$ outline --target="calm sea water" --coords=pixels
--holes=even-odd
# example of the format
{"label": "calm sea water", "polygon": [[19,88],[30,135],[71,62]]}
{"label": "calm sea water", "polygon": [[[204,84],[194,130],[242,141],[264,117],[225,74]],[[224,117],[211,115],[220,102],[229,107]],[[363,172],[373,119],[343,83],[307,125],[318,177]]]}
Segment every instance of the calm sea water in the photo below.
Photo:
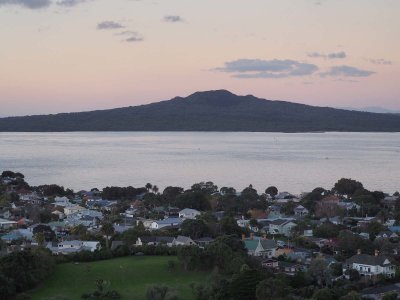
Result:
{"label": "calm sea water", "polygon": [[148,182],[155,184],[162,188],[169,185],[189,187],[195,182],[211,180],[219,186],[232,186],[239,190],[252,183],[260,192],[270,185],[276,185],[278,189],[298,193],[311,190],[318,185],[330,189],[339,178],[347,177],[359,180],[369,189],[383,190],[390,193],[400,189],[400,133],[308,133],[294,134],[272,133],[186,133],[111,132],[86,133],[0,133],[0,170],[10,169],[24,173],[32,185],[55,183],[78,190],[114,185],[121,186],[142,186]]}

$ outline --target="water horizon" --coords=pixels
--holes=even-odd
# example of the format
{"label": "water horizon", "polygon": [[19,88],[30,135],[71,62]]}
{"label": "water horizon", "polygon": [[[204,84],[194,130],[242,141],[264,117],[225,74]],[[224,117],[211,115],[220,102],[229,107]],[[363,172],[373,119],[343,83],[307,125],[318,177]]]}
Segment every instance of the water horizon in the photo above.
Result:
{"label": "water horizon", "polygon": [[161,190],[170,185],[188,188],[194,183],[202,181],[212,181],[220,187],[231,186],[239,190],[251,184],[260,192],[270,185],[275,185],[281,191],[296,193],[307,192],[318,186],[330,189],[339,178],[352,178],[362,182],[367,189],[393,193],[399,189],[400,175],[400,133],[352,132],[321,132],[299,133],[257,132],[107,132],[36,132],[0,133],[0,170],[10,169],[24,174],[28,183],[35,185],[55,183],[76,190],[114,186],[142,186],[149,182],[158,186]]}

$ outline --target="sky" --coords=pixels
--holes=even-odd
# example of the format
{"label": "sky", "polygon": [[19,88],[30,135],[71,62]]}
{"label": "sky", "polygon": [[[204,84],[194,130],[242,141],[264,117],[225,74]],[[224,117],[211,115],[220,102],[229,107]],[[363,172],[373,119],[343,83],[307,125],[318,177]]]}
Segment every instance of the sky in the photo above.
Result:
{"label": "sky", "polygon": [[347,107],[359,108],[377,106],[400,111],[400,1],[396,0],[158,0],[0,0],[0,116],[24,115],[91,110],[144,104],[192,94],[197,91],[225,89],[240,95],[251,95],[272,100],[284,100],[320,106]]}

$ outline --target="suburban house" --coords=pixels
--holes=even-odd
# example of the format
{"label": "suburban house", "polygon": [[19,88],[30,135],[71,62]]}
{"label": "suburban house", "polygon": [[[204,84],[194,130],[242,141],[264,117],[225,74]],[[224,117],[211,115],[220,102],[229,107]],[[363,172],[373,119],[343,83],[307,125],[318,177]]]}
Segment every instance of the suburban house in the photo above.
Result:
{"label": "suburban house", "polygon": [[87,209],[78,205],[71,205],[73,206],[64,207],[64,214],[68,216],[69,215],[71,215],[77,213],[81,211],[85,210]]}
{"label": "suburban house", "polygon": [[392,232],[389,230],[385,231],[383,231],[376,235],[376,238],[379,239],[395,239],[399,237],[397,233],[393,232]]}
{"label": "suburban house", "polygon": [[6,229],[13,228],[17,226],[17,222],[4,219],[0,219],[0,229]]}
{"label": "suburban house", "polygon": [[55,244],[51,243],[51,242],[47,244],[46,248],[48,248],[52,253],[57,255],[60,254],[67,254],[74,253],[82,251],[88,251],[93,252],[97,250],[100,250],[101,247],[100,242],[96,241],[87,241],[73,240],[71,241],[65,241],[58,243]]}
{"label": "suburban house", "polygon": [[275,254],[277,247],[276,241],[264,238],[256,237],[251,236],[250,238],[242,238],[248,253],[248,255],[266,258],[270,258],[275,257]]}
{"label": "suburban house", "polygon": [[65,214],[59,210],[56,210],[50,213],[53,215],[56,215],[57,216],[59,220],[61,220],[65,218]]}
{"label": "suburban house", "polygon": [[173,240],[172,245],[177,246],[197,246],[197,245],[190,237],[182,236],[178,236]]}
{"label": "suburban house", "polygon": [[286,274],[286,275],[293,276],[298,272],[302,272],[306,271],[307,267],[301,264],[283,261],[279,261],[279,271]]}
{"label": "suburban house", "polygon": [[22,191],[18,193],[20,202],[23,202],[36,205],[37,204],[41,204],[43,200],[43,198],[41,197],[35,192]]}
{"label": "suburban house", "polygon": [[151,245],[155,245],[156,246],[162,244],[160,245],[172,246],[175,239],[174,237],[162,236],[145,236],[141,237],[138,237],[137,242],[136,240],[135,246]]}
{"label": "suburban house", "polygon": [[309,210],[303,206],[302,205],[298,205],[298,206],[294,208],[294,214],[297,216],[301,216],[299,217],[305,216],[309,214]]}
{"label": "suburban house", "polygon": [[361,206],[353,202],[340,202],[339,201],[338,206],[348,211],[353,210],[353,209],[359,211],[361,208]]}
{"label": "suburban house", "polygon": [[298,226],[295,223],[290,220],[281,219],[277,219],[277,220],[272,221],[269,226],[269,233],[273,235],[278,235],[278,234],[286,236],[290,236],[291,234],[292,229],[296,226]]}
{"label": "suburban house", "polygon": [[206,246],[210,244],[214,241],[214,239],[210,237],[205,237],[197,239],[196,238],[195,242],[200,248],[204,248]]}
{"label": "suburban house", "polygon": [[364,276],[368,276],[370,277],[382,274],[388,277],[394,277],[395,273],[395,267],[387,257],[379,254],[376,250],[374,256],[366,254],[361,254],[361,250],[358,250],[358,254],[353,256],[345,261],[343,265],[343,273],[346,274],[346,270],[353,269],[358,271],[360,275]]}
{"label": "suburban house", "polygon": [[154,221],[151,224],[150,229],[154,230],[158,230],[167,227],[179,227],[183,221],[181,218],[168,218],[166,219]]}
{"label": "suburban house", "polygon": [[89,200],[86,202],[86,206],[90,209],[96,210],[96,209],[100,210],[111,211],[113,207],[115,207],[117,203],[117,201],[112,201],[100,199],[95,199],[93,200]]}
{"label": "suburban house", "polygon": [[113,224],[114,229],[116,233],[122,233],[126,231],[134,228],[134,227],[130,225],[120,224]]}
{"label": "suburban house", "polygon": [[194,219],[201,214],[198,210],[188,208],[182,209],[184,210],[179,211],[179,218],[190,219]]}
{"label": "suburban house", "polygon": [[278,260],[269,258],[269,259],[264,260],[261,262],[261,266],[264,268],[271,269],[269,270],[275,271],[279,269],[279,264]]}

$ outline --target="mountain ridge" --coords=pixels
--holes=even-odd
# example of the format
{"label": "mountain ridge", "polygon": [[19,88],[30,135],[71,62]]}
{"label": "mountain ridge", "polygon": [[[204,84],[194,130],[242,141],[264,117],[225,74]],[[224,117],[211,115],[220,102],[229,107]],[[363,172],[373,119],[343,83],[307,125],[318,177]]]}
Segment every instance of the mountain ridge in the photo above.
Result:
{"label": "mountain ridge", "polygon": [[79,112],[0,118],[0,132],[52,132],[75,131],[211,131],[292,132],[339,131],[351,131],[396,132],[400,131],[400,115],[384,114],[352,111],[327,107],[319,107],[279,100],[268,100],[256,97],[252,95],[239,96],[225,90],[208,91],[196,92],[186,97],[175,97],[171,99],[137,106],[132,106],[83,112]]}

